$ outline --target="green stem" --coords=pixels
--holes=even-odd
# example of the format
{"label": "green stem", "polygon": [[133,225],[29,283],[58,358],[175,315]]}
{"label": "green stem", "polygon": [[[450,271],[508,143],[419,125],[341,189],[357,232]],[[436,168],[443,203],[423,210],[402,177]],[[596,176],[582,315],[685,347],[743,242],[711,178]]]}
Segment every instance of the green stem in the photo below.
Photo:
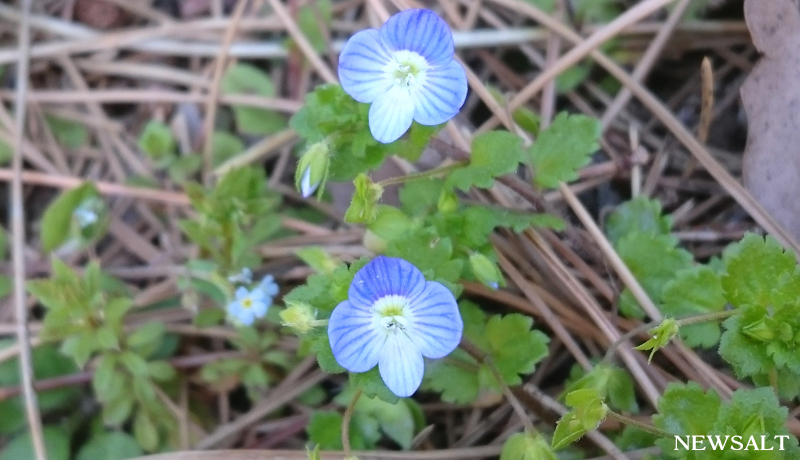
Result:
{"label": "green stem", "polygon": [[342,426],[342,442],[345,455],[345,459],[349,459],[351,456],[351,449],[349,437],[349,428],[350,422],[355,405],[362,393],[361,389],[357,389],[344,414]]}
{"label": "green stem", "polygon": [[737,309],[732,309],[719,312],[693,316],[683,318],[677,321],[677,322],[680,327],[697,323],[715,321],[719,320],[726,319],[738,313],[740,311]]}
{"label": "green stem", "polygon": [[456,169],[463,167],[469,164],[469,161],[458,161],[451,164],[430,170],[406,175],[388,179],[379,182],[378,185],[385,187],[391,185],[401,184],[410,181],[428,178],[449,172]]}
{"label": "green stem", "polygon": [[670,438],[674,436],[673,434],[669,432],[656,427],[636,420],[625,416],[608,409],[607,410],[607,416],[627,425],[633,426],[647,432],[663,438]]}
{"label": "green stem", "polygon": [[[659,320],[643,324],[631,330],[612,343],[604,357],[599,364],[607,364],[611,359],[620,345],[637,335],[655,327],[659,325],[664,320]],[[705,322],[722,320],[732,316],[738,313],[739,309],[733,309],[720,312],[685,317],[676,321],[679,327]]]}
{"label": "green stem", "polygon": [[504,395],[507,399],[515,412],[522,422],[527,433],[535,433],[536,431],[530,419],[526,413],[522,405],[505,382],[499,370],[493,362],[491,357],[485,355],[474,345],[467,340],[463,338],[459,346],[481,363],[486,364],[501,387]]}

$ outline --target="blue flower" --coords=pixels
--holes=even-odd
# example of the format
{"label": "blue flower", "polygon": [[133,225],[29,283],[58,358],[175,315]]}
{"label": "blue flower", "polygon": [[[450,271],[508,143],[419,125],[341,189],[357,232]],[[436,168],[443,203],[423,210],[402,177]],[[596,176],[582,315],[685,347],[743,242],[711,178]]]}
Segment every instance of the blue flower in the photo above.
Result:
{"label": "blue flower", "polygon": [[279,288],[272,275],[266,275],[262,280],[257,288],[260,289],[269,300],[268,304],[271,303],[273,298],[279,293]]}
{"label": "blue flower", "polygon": [[352,36],[345,45],[339,58],[338,75],[344,90],[356,100],[363,103],[372,103],[369,112],[369,127],[375,139],[382,143],[390,143],[396,140],[408,130],[414,120],[423,125],[437,125],[445,122],[456,115],[464,103],[467,92],[467,83],[464,68],[453,59],[454,49],[452,34],[446,22],[430,10],[422,9],[412,9],[403,11],[391,17],[379,30],[369,29],[361,31]]}
{"label": "blue flower", "polygon": [[460,342],[463,326],[456,301],[451,292],[440,283],[427,281],[416,267],[403,259],[378,256],[356,273],[348,291],[348,298],[335,308],[329,320],[328,329],[330,344],[336,361],[350,372],[365,372],[378,365],[380,374],[387,387],[399,397],[411,396],[421,384],[424,371],[423,356],[429,358],[442,358],[454,350]]}
{"label": "blue flower", "polygon": [[244,287],[239,287],[235,293],[235,300],[228,305],[227,310],[230,316],[242,324],[247,326],[252,325],[256,318],[260,318],[265,315],[271,303],[271,298],[267,297],[263,290],[259,288],[254,289],[251,291]]}

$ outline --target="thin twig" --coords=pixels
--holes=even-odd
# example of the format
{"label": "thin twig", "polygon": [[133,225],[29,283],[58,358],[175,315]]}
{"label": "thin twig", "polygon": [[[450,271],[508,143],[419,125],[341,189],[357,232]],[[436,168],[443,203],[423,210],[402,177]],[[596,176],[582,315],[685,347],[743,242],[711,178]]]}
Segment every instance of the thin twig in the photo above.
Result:
{"label": "thin twig", "polygon": [[13,300],[17,326],[17,339],[20,346],[20,354],[19,365],[27,419],[35,454],[37,460],[46,460],[47,456],[39,410],[37,396],[33,388],[33,367],[27,322],[27,310],[25,280],[25,215],[23,205],[22,178],[21,174],[23,157],[22,148],[24,138],[26,109],[25,100],[28,83],[30,37],[29,18],[33,0],[22,0],[22,18],[19,25],[19,52],[21,58],[17,65],[15,114],[16,118],[14,152],[12,163],[13,177],[11,183],[11,190],[12,254],[14,271]]}
{"label": "thin twig", "polygon": [[213,135],[217,108],[218,106],[217,102],[220,91],[220,83],[227,60],[227,53],[236,31],[237,25],[243,14],[249,2],[246,0],[240,0],[237,4],[227,29],[218,55],[216,59],[213,76],[206,106],[204,125],[204,133],[205,139],[203,153],[203,181],[207,186],[210,183],[213,164]]}

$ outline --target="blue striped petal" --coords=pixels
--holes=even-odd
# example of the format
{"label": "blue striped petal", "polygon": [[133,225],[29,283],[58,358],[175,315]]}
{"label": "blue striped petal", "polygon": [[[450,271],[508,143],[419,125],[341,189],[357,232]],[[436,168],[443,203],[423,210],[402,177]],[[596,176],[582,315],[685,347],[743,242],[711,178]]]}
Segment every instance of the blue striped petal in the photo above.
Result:
{"label": "blue striped petal", "polygon": [[401,333],[389,334],[379,358],[379,372],[386,386],[396,395],[400,397],[409,397],[420,387],[424,372],[424,364],[422,355],[405,334]]}
{"label": "blue striped petal", "polygon": [[384,297],[394,295],[410,298],[417,297],[423,290],[426,282],[421,272],[412,264],[402,259],[383,256],[378,256],[364,266],[355,274],[348,292],[348,298],[353,305],[366,309],[371,309],[375,302]]}
{"label": "blue striped petal", "polygon": [[413,93],[415,109],[414,120],[423,125],[437,125],[445,122],[454,117],[462,107],[466,98],[468,86],[464,69],[457,61],[451,60],[448,64],[429,68],[426,73],[425,80],[417,87]]}
{"label": "blue striped petal", "polygon": [[391,75],[386,72],[385,68],[391,60],[391,53],[381,41],[378,30],[374,29],[367,29],[359,32],[352,36],[346,43],[339,57],[338,76],[344,91],[358,101],[364,103],[371,103],[388,90],[391,85]]}
{"label": "blue striped petal", "polygon": [[375,100],[369,108],[369,127],[374,138],[381,143],[387,144],[393,142],[402,136],[411,126],[415,110],[413,102],[407,87],[394,86]]}
{"label": "blue striped petal", "polygon": [[377,365],[380,352],[386,339],[386,334],[379,330],[374,323],[373,314],[369,308],[361,308],[348,301],[342,301],[334,310],[329,320],[328,329],[329,340],[335,360],[343,367],[352,372],[365,372]]}
{"label": "blue striped petal", "polygon": [[411,9],[402,11],[391,17],[380,29],[380,36],[383,42],[392,50],[407,50],[415,52],[424,57],[430,65],[444,65],[452,59],[454,48],[452,32],[446,22],[432,11],[425,9]]}
{"label": "blue striped petal", "polygon": [[460,342],[463,328],[463,323],[455,297],[446,287],[437,282],[426,282],[425,289],[415,297],[410,299],[408,308],[409,316],[409,326],[407,330],[409,338],[425,357],[435,359],[442,358],[454,350]]}

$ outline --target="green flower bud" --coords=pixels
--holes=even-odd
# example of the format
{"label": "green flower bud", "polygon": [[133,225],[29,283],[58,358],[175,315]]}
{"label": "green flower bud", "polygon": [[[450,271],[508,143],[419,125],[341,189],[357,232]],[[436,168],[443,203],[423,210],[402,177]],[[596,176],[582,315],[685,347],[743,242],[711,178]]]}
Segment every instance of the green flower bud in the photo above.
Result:
{"label": "green flower bud", "polygon": [[665,346],[678,334],[680,326],[676,320],[671,318],[666,318],[656,327],[648,331],[652,336],[653,338],[634,348],[638,350],[652,350],[648,360],[649,363],[650,361],[657,350]]}
{"label": "green flower bud", "polygon": [[501,285],[505,284],[502,274],[495,264],[484,255],[476,252],[471,255],[469,259],[471,268],[476,278],[484,284],[496,290]]}
{"label": "green flower bud", "polygon": [[454,192],[450,191],[443,191],[440,195],[439,199],[437,203],[437,208],[439,212],[444,213],[449,213],[453,212],[457,209],[458,203],[458,197]]}
{"label": "green flower bud", "polygon": [[297,190],[301,193],[304,198],[311,196],[317,189],[321,189],[327,177],[330,161],[329,154],[329,150],[327,142],[323,141],[310,146],[301,157],[296,170],[295,183]]}
{"label": "green flower bud", "polygon": [[775,331],[769,326],[768,326],[763,319],[742,327],[742,333],[753,339],[766,342],[772,341],[775,337]]}
{"label": "green flower bud", "polygon": [[279,313],[283,325],[292,328],[298,333],[302,335],[307,333],[317,325],[315,309],[306,303],[290,303],[288,307]]}

